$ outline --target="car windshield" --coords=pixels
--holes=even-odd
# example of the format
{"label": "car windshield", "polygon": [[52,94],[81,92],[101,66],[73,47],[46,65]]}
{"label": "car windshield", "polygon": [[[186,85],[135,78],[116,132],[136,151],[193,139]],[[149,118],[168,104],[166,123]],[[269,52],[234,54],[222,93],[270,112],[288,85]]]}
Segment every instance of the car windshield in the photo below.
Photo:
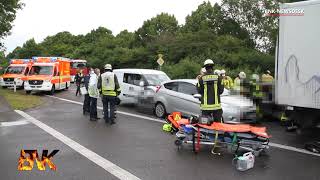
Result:
{"label": "car windshield", "polygon": [[170,80],[170,78],[165,74],[145,74],[144,76],[146,79],[148,83],[148,85],[154,86],[159,85],[163,82],[166,81]]}
{"label": "car windshield", "polygon": [[23,70],[24,72],[25,67],[21,66],[9,66],[6,71],[7,74],[22,74]]}
{"label": "car windshield", "polygon": [[72,62],[71,65],[72,68],[82,68],[86,66],[86,63],[84,62]]}
{"label": "car windshield", "polygon": [[51,66],[32,66],[31,70],[30,71],[29,75],[52,75],[53,69],[53,67]]}

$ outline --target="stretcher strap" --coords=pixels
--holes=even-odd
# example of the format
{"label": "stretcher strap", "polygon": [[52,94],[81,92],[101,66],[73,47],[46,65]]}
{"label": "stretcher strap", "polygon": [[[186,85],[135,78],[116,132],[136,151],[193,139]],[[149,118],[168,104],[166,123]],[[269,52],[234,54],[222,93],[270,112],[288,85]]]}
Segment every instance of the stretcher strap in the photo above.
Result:
{"label": "stretcher strap", "polygon": [[216,131],[215,136],[215,138],[213,148],[211,151],[212,154],[217,155],[222,155],[218,152],[215,152],[215,148],[216,148],[218,140],[218,131]]}
{"label": "stretcher strap", "polygon": [[196,152],[199,152],[200,150],[200,127],[198,127],[197,134],[197,141]]}

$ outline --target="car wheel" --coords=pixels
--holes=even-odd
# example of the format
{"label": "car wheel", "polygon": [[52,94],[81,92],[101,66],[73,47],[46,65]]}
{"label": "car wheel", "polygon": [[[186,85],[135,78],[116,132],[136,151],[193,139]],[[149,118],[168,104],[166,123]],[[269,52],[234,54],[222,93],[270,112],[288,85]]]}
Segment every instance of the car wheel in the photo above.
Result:
{"label": "car wheel", "polygon": [[50,90],[50,95],[54,95],[55,89],[55,85],[53,85],[51,91]]}
{"label": "car wheel", "polygon": [[4,89],[8,88],[6,86],[2,86],[3,90]]}
{"label": "car wheel", "polygon": [[166,110],[164,105],[160,102],[158,102],[155,106],[155,114],[158,118],[162,118],[165,117],[166,113]]}
{"label": "car wheel", "polygon": [[31,91],[26,91],[26,94],[31,94]]}

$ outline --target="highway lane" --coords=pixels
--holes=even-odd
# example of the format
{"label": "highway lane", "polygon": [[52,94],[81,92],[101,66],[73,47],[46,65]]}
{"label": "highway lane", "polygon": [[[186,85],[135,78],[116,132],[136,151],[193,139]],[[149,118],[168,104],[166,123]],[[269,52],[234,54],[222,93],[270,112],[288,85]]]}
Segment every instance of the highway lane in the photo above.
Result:
{"label": "highway lane", "polygon": [[[320,174],[318,170],[320,166],[319,157],[275,148],[271,148],[268,156],[257,158],[254,169],[242,173],[235,170],[231,163],[232,155],[226,152],[221,156],[215,156],[209,153],[209,147],[205,147],[198,155],[193,154],[190,147],[186,147],[179,152],[173,144],[174,136],[161,131],[162,124],[144,119],[121,114],[118,114],[117,124],[113,126],[107,125],[101,120],[97,122],[90,122],[87,116],[82,116],[82,106],[50,97],[43,97],[47,101],[43,106],[28,110],[26,113],[83,146],[141,179],[180,179],[276,179],[320,179]],[[113,175],[58,140],[33,124],[29,123],[25,125],[6,127],[0,127],[0,145],[2,152],[0,166],[5,168],[1,168],[0,172],[7,179],[40,179],[44,177],[51,179],[117,179]],[[17,158],[21,148],[29,148],[40,149],[45,146],[49,149],[60,149],[56,160],[58,168],[56,172],[42,172],[38,171],[34,173],[16,172]],[[73,96],[75,100],[81,101],[80,97],[76,97],[70,92],[57,92],[56,96],[67,98]],[[21,116],[11,112],[6,115],[10,121],[23,120]],[[120,106],[119,110],[137,114],[133,108]],[[147,116],[152,118],[152,114]],[[272,137],[272,141],[277,140]]]}

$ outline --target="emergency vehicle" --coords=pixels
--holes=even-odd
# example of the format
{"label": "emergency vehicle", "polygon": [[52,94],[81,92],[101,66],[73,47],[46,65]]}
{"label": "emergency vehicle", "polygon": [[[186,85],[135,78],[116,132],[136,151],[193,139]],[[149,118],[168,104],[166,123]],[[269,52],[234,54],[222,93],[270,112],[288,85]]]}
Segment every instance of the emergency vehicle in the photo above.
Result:
{"label": "emergency vehicle", "polygon": [[15,82],[17,88],[23,88],[24,86],[24,79],[25,77],[28,73],[32,65],[32,60],[30,59],[12,59],[11,61],[10,59],[10,64],[6,69],[4,73],[0,79],[0,86],[2,86],[4,88],[9,87],[13,87]]}
{"label": "emergency vehicle", "polygon": [[58,57],[33,57],[34,62],[27,76],[24,84],[24,88],[27,94],[29,94],[33,91],[46,91],[51,93],[49,94],[54,94],[55,90],[69,89],[70,83],[70,62],[68,58]]}
{"label": "emergency vehicle", "polygon": [[75,59],[71,59],[70,62],[70,68],[71,82],[74,82],[75,80],[75,75],[76,75],[78,71],[82,70],[83,75],[87,75],[88,74],[87,61],[85,60]]}

